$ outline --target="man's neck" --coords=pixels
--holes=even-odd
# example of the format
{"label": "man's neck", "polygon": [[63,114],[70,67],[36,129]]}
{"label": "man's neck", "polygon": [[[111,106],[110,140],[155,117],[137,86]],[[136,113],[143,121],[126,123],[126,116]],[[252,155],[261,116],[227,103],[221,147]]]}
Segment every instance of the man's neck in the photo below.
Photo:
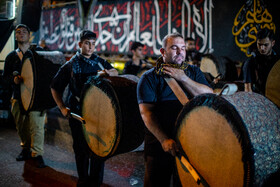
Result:
{"label": "man's neck", "polygon": [[80,56],[81,55],[86,58],[88,59],[92,56],[90,55],[86,55],[80,52]]}
{"label": "man's neck", "polygon": [[138,65],[140,65],[140,60],[142,60],[138,57],[134,56],[132,58],[133,64]]}
{"label": "man's neck", "polygon": [[18,43],[18,48],[24,53],[30,48],[30,44],[28,43]]}

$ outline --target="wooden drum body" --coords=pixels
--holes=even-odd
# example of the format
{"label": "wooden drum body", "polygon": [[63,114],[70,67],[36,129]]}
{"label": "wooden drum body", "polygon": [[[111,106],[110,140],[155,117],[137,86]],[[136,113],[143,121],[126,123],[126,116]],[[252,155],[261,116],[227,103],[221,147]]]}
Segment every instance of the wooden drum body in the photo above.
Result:
{"label": "wooden drum body", "polygon": [[[40,111],[51,108],[57,106],[51,94],[50,88],[50,84],[53,78],[61,65],[60,63],[53,63],[59,59],[58,57],[61,56],[64,58],[62,53],[57,54],[56,52],[44,52],[41,54],[38,52],[34,54],[32,59],[26,59],[23,63],[21,73],[22,78],[23,76],[23,82],[20,86],[21,94],[21,100],[22,106],[25,111]],[[54,62],[49,60],[49,58],[56,59]]]}
{"label": "wooden drum body", "polygon": [[[176,139],[182,153],[190,162],[197,171],[208,185],[213,186],[259,186],[267,179],[269,175],[276,172],[280,167],[280,111],[273,103],[263,96],[255,93],[242,92],[238,92],[233,95],[220,97],[213,94],[205,94],[196,97],[187,104],[185,106],[179,115],[176,125]],[[197,186],[191,175],[182,166],[180,161],[176,159],[178,173],[183,186]]]}
{"label": "wooden drum body", "polygon": [[144,124],[140,115],[137,99],[136,91],[137,83],[131,79],[128,79],[124,77],[108,77],[104,78],[92,77],[86,85],[82,95],[82,115],[86,122],[83,126],[85,138],[93,154],[98,158],[106,159],[114,155],[131,151],[133,150],[142,144],[144,139]]}

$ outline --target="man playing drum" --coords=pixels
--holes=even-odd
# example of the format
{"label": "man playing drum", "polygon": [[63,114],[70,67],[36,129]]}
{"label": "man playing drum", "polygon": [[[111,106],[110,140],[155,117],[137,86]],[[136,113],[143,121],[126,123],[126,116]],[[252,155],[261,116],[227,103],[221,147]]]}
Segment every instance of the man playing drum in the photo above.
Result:
{"label": "man playing drum", "polygon": [[[81,115],[81,111],[80,98],[83,87],[89,77],[104,74],[111,76],[117,76],[118,74],[117,70],[112,67],[107,61],[94,54],[96,38],[96,34],[89,30],[85,30],[80,33],[80,39],[79,44],[80,50],[67,62],[59,70],[53,80],[51,87],[52,94],[62,114],[66,117],[70,117],[70,111]],[[75,155],[77,170],[79,178],[77,186],[101,186],[103,179],[104,165],[104,161],[94,159],[90,151],[84,136],[81,122],[73,118],[69,118],[69,124],[71,129],[73,141],[73,148]],[[62,99],[63,92],[68,84],[69,84],[70,97],[68,101],[69,105],[68,109]],[[90,168],[90,174],[88,174],[89,166]]]}
{"label": "man playing drum", "polygon": [[21,140],[22,151],[21,152],[16,159],[18,161],[23,161],[32,158],[36,161],[37,167],[42,168],[46,166],[42,157],[43,153],[44,137],[44,126],[46,114],[44,111],[31,111],[25,112],[21,104],[20,85],[23,81],[22,75],[20,75],[23,63],[26,59],[30,59],[30,61],[36,61],[33,63],[38,63],[34,57],[36,52],[30,48],[29,38],[30,40],[30,30],[27,26],[23,24],[18,24],[15,29],[15,37],[18,44],[18,48],[16,50],[9,53],[5,60],[5,63],[3,76],[13,87],[13,92],[11,110],[12,115],[13,115],[18,133]]}
{"label": "man playing drum", "polygon": [[263,95],[265,95],[265,91],[267,78],[270,71],[274,65],[279,59],[279,57],[273,49],[272,49],[275,43],[273,31],[266,28],[265,28],[258,31],[257,36],[257,48],[258,50],[255,55],[250,58],[244,63],[243,68],[244,86],[244,90],[248,92],[254,92],[259,93]]}
{"label": "man playing drum", "polygon": [[[199,68],[193,65],[190,65],[185,62],[185,54],[186,56],[184,37],[178,33],[173,33],[168,35],[163,39],[160,51],[162,55],[157,61],[156,67],[149,70],[143,74],[138,83],[137,94],[140,111],[144,122],[148,130],[145,136],[145,146],[144,150],[145,154],[145,171],[144,186],[170,186],[170,181],[175,165],[175,157],[177,149],[173,135],[175,126],[175,122],[178,115],[183,106],[165,81],[164,77],[172,77],[178,82],[188,98],[190,98],[203,93],[211,93],[213,92]],[[175,184],[178,180],[174,180]]]}

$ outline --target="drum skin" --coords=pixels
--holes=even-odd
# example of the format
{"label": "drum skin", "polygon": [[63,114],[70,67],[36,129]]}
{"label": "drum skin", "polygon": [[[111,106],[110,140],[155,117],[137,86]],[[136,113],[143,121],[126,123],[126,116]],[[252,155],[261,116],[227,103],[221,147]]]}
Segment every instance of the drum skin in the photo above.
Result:
{"label": "drum skin", "polygon": [[144,138],[144,124],[140,115],[137,99],[136,91],[137,83],[130,79],[123,77],[117,76],[115,77],[107,77],[105,78],[91,77],[85,87],[82,96],[82,115],[87,124],[83,125],[84,135],[90,149],[95,157],[102,159],[106,159],[118,154],[129,152],[140,146],[143,142]]}
{"label": "drum skin", "polygon": [[268,98],[280,108],[280,72],[280,60],[275,63],[275,64],[272,68],[267,78],[266,85],[265,97],[266,96]]}
{"label": "drum skin", "polygon": [[[214,94],[204,94],[196,97],[186,104],[178,117],[176,124],[176,141],[181,152],[189,161],[197,171],[202,179],[202,183],[212,186],[261,186],[264,181],[272,174],[278,171],[280,167],[280,110],[269,100],[260,94],[244,92],[238,92],[230,96],[218,96]],[[190,174],[182,165],[180,161],[176,158],[177,169],[179,177],[183,186],[198,186]]]}
{"label": "drum skin", "polygon": [[[46,52],[42,53],[43,54],[37,53],[33,53],[33,58],[30,59],[28,58],[24,60],[21,71],[21,75],[23,78],[23,82],[20,86],[21,94],[21,98],[22,108],[26,111],[41,111],[57,106],[52,96],[50,89],[50,84],[53,78],[61,65],[60,63],[57,63],[55,59],[62,59],[57,57],[63,53]],[[53,59],[54,61],[50,61],[49,58]]]}

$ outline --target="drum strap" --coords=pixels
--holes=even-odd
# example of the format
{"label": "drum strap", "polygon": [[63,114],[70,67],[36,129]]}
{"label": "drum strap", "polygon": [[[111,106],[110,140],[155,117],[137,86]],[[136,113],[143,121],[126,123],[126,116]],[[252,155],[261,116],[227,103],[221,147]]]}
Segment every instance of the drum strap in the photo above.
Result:
{"label": "drum strap", "polygon": [[166,77],[164,78],[168,85],[171,89],[182,105],[184,105],[189,101],[186,95],[180,86],[174,78],[168,78]]}

